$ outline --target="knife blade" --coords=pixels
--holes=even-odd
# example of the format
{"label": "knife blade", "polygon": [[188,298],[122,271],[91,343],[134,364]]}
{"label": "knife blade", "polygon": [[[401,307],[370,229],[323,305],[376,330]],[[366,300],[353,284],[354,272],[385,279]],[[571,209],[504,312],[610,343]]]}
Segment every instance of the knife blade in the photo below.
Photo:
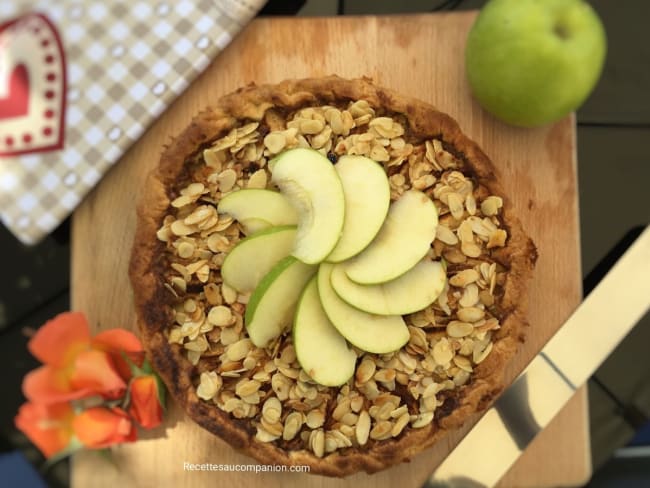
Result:
{"label": "knife blade", "polygon": [[642,233],[521,374],[484,415],[439,466],[422,487],[474,488],[491,487],[495,485],[523,452],[526,447],[553,418],[571,397],[576,389],[586,381],[648,310],[650,306],[650,225]]}

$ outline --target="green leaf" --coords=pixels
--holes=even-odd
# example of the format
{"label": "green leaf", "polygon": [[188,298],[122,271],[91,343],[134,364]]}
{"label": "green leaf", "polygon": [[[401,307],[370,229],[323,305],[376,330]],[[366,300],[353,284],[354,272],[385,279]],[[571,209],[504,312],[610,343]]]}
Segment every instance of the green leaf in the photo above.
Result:
{"label": "green leaf", "polygon": [[153,369],[151,364],[147,358],[145,358],[142,366],[142,370],[146,375],[150,375],[154,373]]}
{"label": "green leaf", "polygon": [[141,376],[147,374],[133,362],[124,351],[120,351],[120,353],[127,364],[129,366],[132,376],[136,377]]}
{"label": "green leaf", "polygon": [[163,410],[166,411],[166,388],[164,383],[161,379],[157,373],[153,372],[153,376],[155,377],[157,389],[158,396],[158,400]]}

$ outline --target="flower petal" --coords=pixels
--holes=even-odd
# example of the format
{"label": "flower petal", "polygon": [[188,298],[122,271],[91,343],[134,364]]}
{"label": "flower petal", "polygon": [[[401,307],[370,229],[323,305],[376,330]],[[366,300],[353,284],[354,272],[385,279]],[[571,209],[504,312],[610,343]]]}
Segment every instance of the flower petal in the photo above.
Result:
{"label": "flower petal", "polygon": [[110,409],[102,407],[96,407],[85,410],[74,418],[73,423],[73,430],[79,441],[87,447],[94,448],[103,448],[115,444],[135,441],[137,434],[135,427],[125,412],[118,408],[114,408]]}
{"label": "flower petal", "polygon": [[92,394],[92,390],[84,387],[75,388],[71,385],[70,380],[65,370],[54,368],[48,365],[44,365],[28,373],[23,380],[22,386],[22,390],[25,397],[32,402],[43,404],[50,404],[67,401],[80,398]]}
{"label": "flower petal", "polygon": [[141,376],[133,379],[130,385],[130,402],[129,413],[141,426],[148,429],[158,426],[162,421],[163,412],[159,401],[158,390],[158,385],[154,376]]}
{"label": "flower petal", "polygon": [[108,351],[123,351],[128,353],[133,352],[135,353],[143,351],[143,347],[137,336],[131,332],[124,329],[110,329],[97,334],[92,340],[93,347]]}
{"label": "flower petal", "polygon": [[74,368],[71,374],[70,381],[73,389],[78,390],[88,390],[98,393],[107,398],[119,398],[124,392],[126,385],[116,370],[114,365],[108,353],[96,350],[84,351],[77,355],[74,364]]}
{"label": "flower petal", "polygon": [[44,324],[28,343],[28,348],[32,355],[44,363],[59,367],[63,366],[72,359],[77,352],[89,346],[90,342],[90,333],[88,324],[84,314],[77,312],[66,312],[59,315]]}
{"label": "flower petal", "polygon": [[26,403],[20,407],[18,414],[15,418],[15,425],[20,430],[30,439],[47,458],[64,450],[70,443],[72,432],[72,423],[73,412],[69,404],[63,403],[49,405]]}
{"label": "flower petal", "polygon": [[112,329],[100,333],[93,338],[92,343],[93,348],[109,352],[115,365],[116,369],[122,378],[127,382],[132,376],[131,369],[123,356],[124,353],[132,363],[139,367],[142,365],[144,358],[144,353],[142,345],[139,339],[132,332],[122,329]]}

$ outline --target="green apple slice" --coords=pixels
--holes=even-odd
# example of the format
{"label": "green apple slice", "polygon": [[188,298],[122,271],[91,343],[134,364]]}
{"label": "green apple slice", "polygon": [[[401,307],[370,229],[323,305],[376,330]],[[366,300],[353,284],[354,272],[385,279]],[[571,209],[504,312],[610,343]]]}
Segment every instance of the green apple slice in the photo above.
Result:
{"label": "green apple slice", "polygon": [[418,190],[411,190],[406,192],[395,202],[391,205],[384,223],[376,237],[364,251],[350,260],[346,267],[346,273],[350,279],[360,284],[371,284],[384,283],[394,279],[410,270],[414,266],[426,255],[435,236],[438,222],[438,215],[435,205],[428,196]]}
{"label": "green apple slice", "polygon": [[261,230],[259,221],[266,222],[271,226],[294,225],[298,223],[298,216],[295,210],[285,197],[280,192],[262,189],[242,189],[228,194],[218,203],[217,212],[228,214],[244,225],[247,234]]}
{"label": "green apple slice", "polygon": [[376,162],[364,156],[348,155],[341,157],[334,166],[342,183],[345,203],[345,211],[343,227],[341,236],[333,251],[327,257],[327,262],[340,262],[357,254],[367,247],[379,231],[386,217],[390,202],[390,185],[384,169]]}
{"label": "green apple slice", "polygon": [[287,256],[276,264],[263,278],[252,293],[247,305],[245,315],[245,324],[252,342],[258,347],[265,348],[271,340],[276,338],[292,323],[293,317],[298,300],[307,282],[317,271],[317,267],[305,264],[291,256]]}
{"label": "green apple slice", "polygon": [[274,226],[272,223],[262,219],[254,218],[247,218],[239,221],[242,226],[243,232],[248,236],[260,231],[267,229]]}
{"label": "green apple slice", "polygon": [[259,232],[242,240],[227,254],[222,266],[221,271],[224,282],[241,293],[246,293],[254,290],[264,276],[282,259],[290,254],[295,240],[296,232],[296,226],[277,226]]}
{"label": "green apple slice", "polygon": [[356,356],[355,352],[349,348],[344,338],[331,323],[323,309],[319,296],[317,282],[317,277],[313,277],[306,287],[299,301],[296,311],[293,329],[293,338],[296,355],[301,366],[313,380],[324,386],[338,386],[347,382],[353,375],[355,370]]}
{"label": "green apple slice", "polygon": [[446,277],[445,270],[440,262],[428,260],[423,260],[406,273],[389,282],[375,285],[361,285],[350,280],[346,272],[345,264],[335,265],[331,273],[331,284],[336,293],[347,303],[365,312],[382,315],[403,315],[422,310],[435,301],[444,288]]}
{"label": "green apple slice", "polygon": [[308,264],[315,264],[323,261],[336,245],[340,237],[344,218],[344,194],[338,174],[329,160],[315,150],[296,147],[277,156],[273,169],[272,180],[298,212],[298,231],[292,255]]}
{"label": "green apple slice", "polygon": [[318,291],[323,308],[330,320],[342,336],[355,346],[367,352],[382,354],[396,351],[409,341],[409,331],[401,315],[380,315],[364,312],[350,305],[341,299],[332,288],[330,280],[333,264],[324,263],[319,266],[318,277]]}

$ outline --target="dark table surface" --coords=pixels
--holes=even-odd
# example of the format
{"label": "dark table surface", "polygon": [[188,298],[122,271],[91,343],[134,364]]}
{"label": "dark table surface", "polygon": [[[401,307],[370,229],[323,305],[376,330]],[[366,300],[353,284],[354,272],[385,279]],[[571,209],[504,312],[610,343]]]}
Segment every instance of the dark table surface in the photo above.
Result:
{"label": "dark table surface", "polygon": [[[629,230],[650,223],[650,206],[647,187],[650,180],[650,93],[650,36],[647,22],[650,17],[650,2],[643,0],[612,1],[592,0],[592,4],[604,22],[608,38],[608,55],[603,75],[592,95],[578,112],[577,123],[582,265],[583,275],[587,276]],[[36,467],[43,461],[40,455],[13,426],[13,418],[23,399],[19,386],[25,373],[38,364],[27,354],[26,343],[31,332],[52,316],[69,308],[70,224],[66,221],[40,244],[33,247],[22,246],[5,228],[0,228],[0,249],[3,271],[0,283],[0,366],[4,373],[3,400],[0,404],[0,446],[3,452],[21,450]],[[595,474],[589,486],[650,486],[650,454],[621,458],[618,448],[631,444],[650,446],[650,362],[647,351],[650,340],[650,316],[646,316],[589,382],[592,452]],[[381,14],[481,8],[485,0],[412,0],[406,3],[387,0],[338,0],[276,1],[268,3],[261,15],[324,15]],[[61,463],[45,475],[48,483],[55,486],[67,486],[67,463]]]}

